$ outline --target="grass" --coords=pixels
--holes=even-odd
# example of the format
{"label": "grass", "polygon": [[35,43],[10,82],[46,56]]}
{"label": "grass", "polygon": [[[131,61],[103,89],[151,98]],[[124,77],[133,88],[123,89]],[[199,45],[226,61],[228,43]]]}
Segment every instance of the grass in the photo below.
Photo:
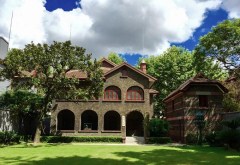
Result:
{"label": "grass", "polygon": [[3,165],[8,164],[13,165],[17,164],[22,165],[34,164],[51,165],[66,165],[64,164],[70,165],[74,164],[79,165],[152,165],[177,164],[181,165],[194,164],[210,164],[212,165],[217,164],[230,165],[239,164],[240,160],[240,153],[233,151],[226,151],[222,148],[216,148],[193,146],[176,147],[158,146],[138,146],[116,145],[102,145],[98,144],[94,145],[82,144],[43,144],[36,146],[29,145],[25,144],[20,144],[22,145],[17,145],[4,147],[0,148],[0,164]]}

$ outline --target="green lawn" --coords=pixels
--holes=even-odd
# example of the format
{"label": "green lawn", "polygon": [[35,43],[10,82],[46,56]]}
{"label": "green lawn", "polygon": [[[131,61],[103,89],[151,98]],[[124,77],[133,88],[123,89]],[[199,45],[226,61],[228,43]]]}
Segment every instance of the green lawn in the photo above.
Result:
{"label": "green lawn", "polygon": [[72,165],[70,164],[82,165],[147,165],[145,164],[154,165],[160,164],[162,165],[166,164],[170,165],[175,164],[206,164],[229,165],[240,164],[240,152],[230,151],[226,151],[222,148],[199,147],[193,146],[176,147],[158,146],[137,146],[115,145],[105,145],[67,144],[58,144],[54,145],[48,144],[44,144],[37,146],[26,145],[22,144],[23,145],[16,145],[8,147],[4,147],[0,148],[0,165],[11,164],[22,164],[20,165],[30,164],[55,165],[53,164],[62,165]]}

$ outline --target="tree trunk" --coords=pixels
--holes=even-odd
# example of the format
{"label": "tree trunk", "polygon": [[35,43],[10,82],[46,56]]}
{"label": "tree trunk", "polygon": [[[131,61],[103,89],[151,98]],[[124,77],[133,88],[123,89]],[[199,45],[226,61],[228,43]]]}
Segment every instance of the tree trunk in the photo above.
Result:
{"label": "tree trunk", "polygon": [[41,129],[41,123],[38,119],[37,123],[36,130],[34,137],[34,144],[40,143]]}

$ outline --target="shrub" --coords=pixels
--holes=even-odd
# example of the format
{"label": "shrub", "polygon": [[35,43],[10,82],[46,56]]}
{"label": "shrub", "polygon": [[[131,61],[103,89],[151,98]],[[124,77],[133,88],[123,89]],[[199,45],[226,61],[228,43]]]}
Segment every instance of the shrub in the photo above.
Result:
{"label": "shrub", "polygon": [[222,146],[222,143],[219,137],[219,133],[215,132],[210,132],[212,133],[207,134],[205,137],[206,142],[211,146],[216,147]]}
{"label": "shrub", "polygon": [[188,135],[187,133],[186,139],[186,143],[189,144],[197,144],[198,140],[198,136],[196,134],[190,133]]}
{"label": "shrub", "polygon": [[0,132],[0,144],[6,144],[6,145],[14,143],[19,143],[20,139],[20,136],[15,133],[16,132],[10,131],[2,131],[4,132]]}
{"label": "shrub", "polygon": [[171,142],[171,139],[168,137],[149,137],[148,139],[147,137],[146,143],[149,144],[166,144]]}
{"label": "shrub", "polygon": [[90,137],[84,136],[81,137],[79,136],[72,137],[68,136],[42,136],[41,138],[41,142],[52,143],[63,143],[80,142],[105,142],[120,143],[122,142],[122,138],[120,137],[100,137],[88,136]]}
{"label": "shrub", "polygon": [[169,123],[167,121],[159,119],[160,118],[154,118],[150,120],[149,123],[149,127],[150,135],[151,137],[155,137],[166,136],[169,129]]}
{"label": "shrub", "polygon": [[231,148],[236,149],[240,149],[240,131],[236,130],[228,129],[230,130],[224,130],[219,133],[219,138],[222,143],[226,144]]}

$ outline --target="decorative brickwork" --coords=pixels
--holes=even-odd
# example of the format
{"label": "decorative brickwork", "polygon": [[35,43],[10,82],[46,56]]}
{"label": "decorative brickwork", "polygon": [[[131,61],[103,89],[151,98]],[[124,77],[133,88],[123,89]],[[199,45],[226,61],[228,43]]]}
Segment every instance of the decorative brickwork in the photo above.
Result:
{"label": "decorative brickwork", "polygon": [[[227,90],[220,82],[213,80],[209,80],[203,74],[199,74],[184,83],[177,89],[164,99],[166,105],[165,116],[166,114],[166,119],[170,122],[171,128],[169,132],[170,137],[175,141],[185,143],[186,137],[189,133],[196,133],[196,128],[193,120],[194,120],[197,111],[202,111],[205,115],[205,121],[212,121],[206,123],[213,123],[218,120],[220,116],[219,114],[223,111],[222,107],[222,103],[223,95]],[[207,125],[208,129],[212,129],[209,127],[214,127],[214,125]]]}

